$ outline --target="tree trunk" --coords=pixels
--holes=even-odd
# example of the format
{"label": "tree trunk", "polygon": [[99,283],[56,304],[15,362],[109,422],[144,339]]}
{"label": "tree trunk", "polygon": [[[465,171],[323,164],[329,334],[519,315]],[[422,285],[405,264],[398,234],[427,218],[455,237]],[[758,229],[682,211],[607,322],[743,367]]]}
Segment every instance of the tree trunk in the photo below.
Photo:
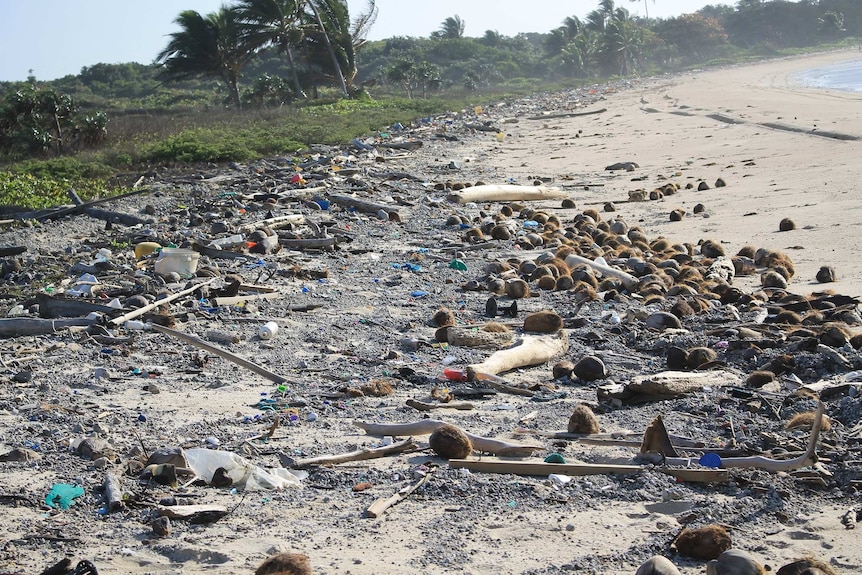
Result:
{"label": "tree trunk", "polygon": [[318,10],[313,1],[308,2],[308,3],[314,13],[323,34],[324,40],[333,63],[335,72],[338,78],[345,98],[349,98],[349,93],[343,73],[334,50],[330,41],[329,34],[324,25]]}
{"label": "tree trunk", "polygon": [[231,101],[237,110],[241,110],[242,106],[238,86],[238,74],[232,71],[225,72],[225,81],[228,87],[230,97]]}
{"label": "tree trunk", "polygon": [[293,83],[297,98],[307,99],[307,95],[303,90],[300,83],[292,50],[288,45],[285,50],[291,69]]}

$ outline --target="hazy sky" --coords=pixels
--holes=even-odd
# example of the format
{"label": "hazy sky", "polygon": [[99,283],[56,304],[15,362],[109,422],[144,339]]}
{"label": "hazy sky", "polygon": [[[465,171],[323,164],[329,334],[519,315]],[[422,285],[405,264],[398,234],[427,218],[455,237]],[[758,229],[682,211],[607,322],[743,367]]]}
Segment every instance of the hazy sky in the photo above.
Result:
{"label": "hazy sky", "polygon": [[[80,72],[81,68],[98,63],[151,62],[168,42],[167,35],[177,30],[174,20],[181,10],[190,9],[205,14],[216,11],[224,2],[220,0],[0,0],[0,81],[25,80],[31,69],[38,80],[49,80]],[[521,32],[547,32],[560,25],[564,18],[574,15],[581,17],[598,6],[598,0],[416,0],[376,0],[380,15],[369,37],[373,40],[399,36],[427,37],[448,17],[457,15],[465,22],[467,36],[480,36],[490,29],[511,37]],[[650,17],[667,17],[695,11],[708,4],[736,4],[730,1],[676,0],[647,0]],[[636,14],[644,15],[644,1],[617,0],[617,4]],[[364,10],[368,0],[348,0],[352,17]]]}

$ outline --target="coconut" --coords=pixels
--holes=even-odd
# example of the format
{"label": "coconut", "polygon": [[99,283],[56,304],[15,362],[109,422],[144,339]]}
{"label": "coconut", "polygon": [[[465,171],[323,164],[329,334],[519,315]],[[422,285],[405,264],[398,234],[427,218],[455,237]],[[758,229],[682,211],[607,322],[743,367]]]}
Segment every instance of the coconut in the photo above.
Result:
{"label": "coconut", "polygon": [[727,530],[719,525],[712,524],[698,528],[685,528],[676,539],[672,546],[682,555],[697,559],[716,559],[731,547],[731,539]]}
{"label": "coconut", "polygon": [[557,313],[549,310],[546,310],[534,313],[527,316],[524,321],[524,332],[555,333],[561,329],[563,324],[562,319]]}
{"label": "coconut", "polygon": [[473,451],[472,441],[461,429],[453,425],[446,424],[436,429],[430,436],[429,443],[431,448],[437,455],[444,459],[460,459],[468,457]]}
{"label": "coconut", "polygon": [[270,557],[263,562],[255,572],[255,575],[311,575],[312,571],[309,559],[306,555],[299,553],[293,553],[285,552]]}
{"label": "coconut", "polygon": [[574,409],[569,419],[567,429],[568,433],[581,434],[594,434],[598,433],[600,428],[598,419],[591,409],[586,404],[581,404]]}

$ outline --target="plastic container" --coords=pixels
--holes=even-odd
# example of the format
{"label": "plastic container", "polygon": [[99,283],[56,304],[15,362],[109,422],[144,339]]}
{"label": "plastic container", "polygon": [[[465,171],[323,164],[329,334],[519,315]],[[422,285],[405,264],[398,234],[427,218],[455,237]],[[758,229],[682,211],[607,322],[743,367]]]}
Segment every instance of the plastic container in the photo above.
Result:
{"label": "plastic container", "polygon": [[166,275],[172,273],[176,273],[185,278],[194,276],[197,270],[200,254],[194,251],[180,248],[168,248],[166,247],[161,250],[158,258],[155,263],[155,272],[161,275]]}
{"label": "plastic container", "polygon": [[157,251],[162,249],[161,245],[155,242],[139,242],[135,247],[135,253],[136,259],[140,259]]}
{"label": "plastic container", "polygon": [[271,339],[278,333],[279,327],[277,323],[271,320],[259,328],[258,334],[260,339],[265,340]]}

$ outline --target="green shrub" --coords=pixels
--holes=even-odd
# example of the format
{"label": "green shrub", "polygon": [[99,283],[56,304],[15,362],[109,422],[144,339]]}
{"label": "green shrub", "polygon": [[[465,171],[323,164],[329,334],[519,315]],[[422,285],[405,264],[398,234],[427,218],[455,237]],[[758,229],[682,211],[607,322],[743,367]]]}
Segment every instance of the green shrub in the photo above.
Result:
{"label": "green shrub", "polygon": [[69,203],[67,192],[70,188],[74,188],[80,197],[86,200],[97,196],[103,189],[102,183],[97,180],[74,180],[44,176],[38,176],[26,173],[7,172],[0,172],[0,205],[7,206],[20,206],[32,209],[40,209]]}

